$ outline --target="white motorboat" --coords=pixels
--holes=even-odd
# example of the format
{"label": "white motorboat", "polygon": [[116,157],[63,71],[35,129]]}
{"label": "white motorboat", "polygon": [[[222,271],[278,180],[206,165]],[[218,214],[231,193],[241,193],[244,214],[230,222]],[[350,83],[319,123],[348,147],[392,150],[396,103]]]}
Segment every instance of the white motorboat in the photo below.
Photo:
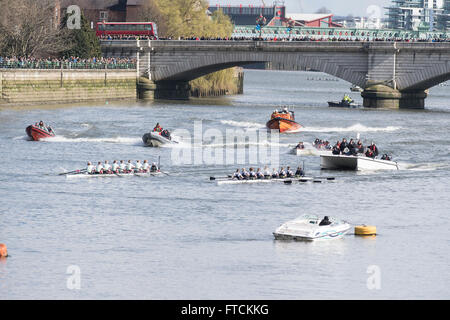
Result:
{"label": "white motorboat", "polygon": [[320,155],[321,159],[321,169],[338,170],[399,170],[397,162],[392,161],[388,160],[384,160],[371,158],[364,155],[351,156],[343,155]]}
{"label": "white motorboat", "polygon": [[351,225],[344,221],[332,217],[328,217],[329,224],[325,225],[321,225],[322,219],[315,215],[303,215],[303,216],[283,224],[273,232],[273,234],[276,240],[302,240],[307,241],[336,239],[341,238],[350,231]]}
{"label": "white motorboat", "polygon": [[142,138],[143,142],[148,146],[153,147],[161,147],[162,145],[173,144],[177,144],[178,142],[171,139],[169,135],[169,138],[168,138],[162,135],[158,132],[150,132],[145,134]]}

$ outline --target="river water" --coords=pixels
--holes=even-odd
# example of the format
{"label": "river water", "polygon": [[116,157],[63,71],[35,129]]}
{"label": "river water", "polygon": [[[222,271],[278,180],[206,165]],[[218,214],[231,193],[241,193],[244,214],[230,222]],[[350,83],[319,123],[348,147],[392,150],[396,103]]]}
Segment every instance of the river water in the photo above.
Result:
{"label": "river water", "polygon": [[[141,103],[125,102],[12,108],[0,110],[0,141],[3,169],[0,174],[0,243],[7,244],[10,258],[0,260],[0,299],[380,299],[450,299],[449,279],[450,179],[450,85],[438,86],[430,90],[425,110],[373,110],[327,108],[327,100],[338,100],[347,92],[361,104],[361,95],[349,91],[350,84],[321,73],[246,70],[244,94],[207,101]],[[209,180],[209,176],[222,176],[250,163],[232,163],[210,162],[204,154],[259,150],[265,147],[278,152],[280,166],[304,164],[308,175],[336,176],[336,182],[296,184],[219,185]],[[401,168],[397,171],[364,173],[321,171],[319,157],[299,157],[288,152],[299,140],[310,143],[316,138],[327,139],[333,143],[342,137],[354,138],[359,134],[364,143],[375,141],[382,153],[391,153]],[[229,132],[266,133],[264,126],[274,108],[280,105],[293,105],[297,119],[305,128],[299,133],[279,136],[279,140],[269,138],[236,145],[225,140],[196,140],[180,135],[181,143],[173,148],[149,148],[142,145],[141,136],[158,122],[164,127],[183,133]],[[303,214],[331,215],[348,221],[353,225],[366,224],[377,226],[377,237],[361,238],[350,233],[342,239],[310,243],[274,241],[272,233],[279,225]],[[148,178],[141,177],[82,179],[70,179],[57,174],[85,167],[87,161],[148,159],[156,162],[160,158],[165,175]],[[26,139],[25,126],[40,120],[51,123],[58,136],[48,141],[32,142]],[[252,162],[256,166],[265,166],[260,162]]]}

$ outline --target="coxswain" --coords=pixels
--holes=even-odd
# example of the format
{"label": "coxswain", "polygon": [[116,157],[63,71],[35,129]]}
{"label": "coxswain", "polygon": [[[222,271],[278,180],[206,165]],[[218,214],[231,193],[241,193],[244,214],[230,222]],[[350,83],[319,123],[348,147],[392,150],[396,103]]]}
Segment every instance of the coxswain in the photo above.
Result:
{"label": "coxswain", "polygon": [[232,179],[242,180],[243,178],[243,177],[239,171],[239,169],[236,169],[236,172],[233,174]]}
{"label": "coxswain", "polygon": [[148,160],[144,160],[144,162],[142,166],[142,170],[147,173],[148,171],[149,173],[150,167],[150,166],[148,162]]}
{"label": "coxswain", "polygon": [[278,171],[274,168],[271,175],[272,178],[278,178],[279,176],[279,175]]}
{"label": "coxswain", "polygon": [[153,130],[153,132],[162,132],[163,130],[159,123],[157,123]]}
{"label": "coxswain", "polygon": [[286,175],[289,179],[290,178],[294,176],[294,172],[291,170],[290,166],[288,166],[286,171]]}
{"label": "coxswain", "polygon": [[157,172],[159,170],[156,164],[156,163],[153,162],[150,169],[150,172]]}
{"label": "coxswain", "polygon": [[286,176],[286,170],[285,172],[284,167],[281,167],[281,170],[279,172],[279,177],[282,178],[286,178],[287,174]]}
{"label": "coxswain", "polygon": [[260,168],[258,168],[256,173],[257,179],[264,179],[265,177],[264,173],[262,172]]}
{"label": "coxswain", "polygon": [[249,177],[250,179],[254,179],[258,177],[257,176],[256,173],[252,167],[249,169]]}
{"label": "coxswain", "polygon": [[300,176],[300,177],[305,175],[303,169],[299,166],[296,171],[295,176]]}
{"label": "coxswain", "polygon": [[104,163],[103,169],[104,173],[111,173],[111,166],[108,161],[107,159]]}
{"label": "coxswain", "polygon": [[90,161],[89,163],[88,161],[87,166],[87,173],[89,174],[93,174],[95,172],[95,168]]}
{"label": "coxswain", "polygon": [[118,173],[119,171],[119,163],[118,165],[117,160],[114,160],[112,165],[111,169],[113,173]]}
{"label": "coxswain", "polygon": [[129,159],[126,165],[126,173],[129,173],[133,171],[134,167],[135,166],[131,163],[131,159],[130,161]]}
{"label": "coxswain", "polygon": [[135,172],[142,172],[142,164],[139,159],[138,161],[137,159],[135,167]]}
{"label": "coxswain", "polygon": [[122,160],[120,160],[119,168],[119,172],[122,173],[124,173],[126,169],[126,165],[124,161]]}
{"label": "coxswain", "polygon": [[102,174],[103,172],[103,166],[101,162],[99,161],[96,167],[95,172],[97,174]]}

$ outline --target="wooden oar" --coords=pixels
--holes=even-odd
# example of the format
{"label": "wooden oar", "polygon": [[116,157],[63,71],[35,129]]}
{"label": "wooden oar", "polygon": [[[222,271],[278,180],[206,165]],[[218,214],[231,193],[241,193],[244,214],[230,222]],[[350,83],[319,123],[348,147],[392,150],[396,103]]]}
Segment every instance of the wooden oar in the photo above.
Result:
{"label": "wooden oar", "polygon": [[87,169],[81,169],[73,171],[69,172],[57,174],[60,175],[64,175],[78,173],[83,173],[87,171]]}

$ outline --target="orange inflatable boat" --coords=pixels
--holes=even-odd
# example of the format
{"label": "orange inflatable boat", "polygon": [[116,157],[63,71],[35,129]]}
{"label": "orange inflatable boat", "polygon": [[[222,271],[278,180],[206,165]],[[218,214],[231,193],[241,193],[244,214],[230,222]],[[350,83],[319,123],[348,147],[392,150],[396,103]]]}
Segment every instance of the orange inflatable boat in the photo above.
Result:
{"label": "orange inflatable boat", "polygon": [[267,128],[277,130],[281,133],[286,132],[286,133],[299,131],[303,127],[299,123],[295,122],[295,116],[293,111],[287,111],[286,109],[283,111],[274,111],[271,116],[271,119],[266,123]]}

